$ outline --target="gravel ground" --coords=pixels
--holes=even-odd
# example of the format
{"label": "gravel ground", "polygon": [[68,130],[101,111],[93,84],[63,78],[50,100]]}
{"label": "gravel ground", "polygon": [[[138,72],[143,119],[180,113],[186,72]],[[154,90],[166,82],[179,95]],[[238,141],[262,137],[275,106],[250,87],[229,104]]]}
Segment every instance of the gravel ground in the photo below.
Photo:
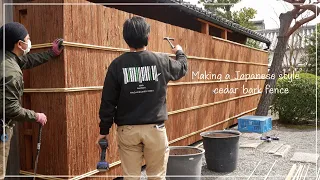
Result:
{"label": "gravel ground", "polygon": [[[265,179],[269,172],[268,179],[277,180],[281,180],[285,179],[291,168],[294,163],[290,161],[294,153],[297,152],[316,153],[316,129],[312,127],[303,128],[303,129],[292,128],[288,128],[281,125],[277,125],[273,127],[273,130],[264,135],[274,135],[280,137],[280,142],[291,146],[290,150],[285,157],[278,157],[271,154],[261,152],[259,150],[266,146],[267,142],[265,142],[256,149],[242,148],[239,149],[238,164],[237,168],[234,172],[230,173],[216,173],[207,169],[206,165],[205,158],[203,162],[202,173],[202,179],[215,179],[219,180],[244,179],[248,179],[250,176],[250,179],[261,180]],[[310,167],[306,179],[315,179],[316,173],[316,164],[309,163]],[[240,142],[242,142],[248,138],[240,136]],[[299,167],[299,163],[296,163],[298,167]],[[318,139],[320,136],[318,133]],[[318,140],[318,148],[319,146],[319,142]],[[271,169],[272,165],[274,167]]]}
{"label": "gravel ground", "polygon": [[[287,144],[291,146],[291,148],[285,157],[280,157],[270,154],[258,151],[267,145],[267,142],[265,142],[256,149],[248,148],[239,148],[237,169],[233,172],[229,173],[218,173],[208,170],[206,164],[205,158],[203,158],[202,175],[201,180],[243,180],[247,179],[254,180],[265,180],[268,174],[267,180],[284,180],[289,172],[293,164],[296,164],[298,168],[301,163],[293,162],[289,162],[295,152],[316,153],[316,131],[315,127],[286,127],[282,125],[277,125],[277,124],[273,126],[273,130],[263,135],[267,135],[276,136],[280,138],[279,143]],[[310,165],[307,176],[304,180],[316,180],[316,164],[308,163],[303,163],[309,165]],[[142,172],[141,180],[146,180],[145,173],[146,172]],[[249,138],[241,136],[240,139],[240,143]],[[320,148],[320,133],[318,133],[318,142],[317,144]],[[318,164],[320,162],[318,159]]]}

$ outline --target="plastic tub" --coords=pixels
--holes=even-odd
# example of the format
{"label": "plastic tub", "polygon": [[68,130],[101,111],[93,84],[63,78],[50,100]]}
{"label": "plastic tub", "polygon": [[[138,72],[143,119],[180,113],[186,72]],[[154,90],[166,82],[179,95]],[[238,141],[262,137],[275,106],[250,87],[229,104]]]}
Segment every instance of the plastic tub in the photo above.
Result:
{"label": "plastic tub", "polygon": [[201,148],[199,148],[188,146],[171,146],[170,149],[170,153],[167,166],[167,176],[169,176],[165,179],[172,180],[200,180],[201,176],[202,160],[205,150]]}
{"label": "plastic tub", "polygon": [[219,130],[217,131],[212,131],[204,132],[200,134],[202,137],[205,151],[205,155],[207,166],[208,169],[217,172],[231,172],[235,170],[237,166],[238,153],[239,149],[239,139],[241,134],[239,131],[227,130]]}

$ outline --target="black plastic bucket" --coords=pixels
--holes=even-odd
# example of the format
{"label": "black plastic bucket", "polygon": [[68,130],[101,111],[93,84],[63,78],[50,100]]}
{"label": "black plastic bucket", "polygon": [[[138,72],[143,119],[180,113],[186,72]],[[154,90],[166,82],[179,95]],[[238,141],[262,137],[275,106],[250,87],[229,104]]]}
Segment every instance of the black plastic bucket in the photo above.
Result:
{"label": "black plastic bucket", "polygon": [[170,149],[170,153],[167,166],[167,175],[166,179],[169,180],[200,180],[201,177],[202,159],[205,149],[188,146],[171,146]]}
{"label": "black plastic bucket", "polygon": [[207,166],[208,169],[217,172],[231,172],[235,170],[237,166],[238,153],[239,149],[239,139],[241,134],[239,131],[227,130],[217,130],[219,131],[214,131],[204,132],[200,134],[202,137],[205,151],[205,155]]}

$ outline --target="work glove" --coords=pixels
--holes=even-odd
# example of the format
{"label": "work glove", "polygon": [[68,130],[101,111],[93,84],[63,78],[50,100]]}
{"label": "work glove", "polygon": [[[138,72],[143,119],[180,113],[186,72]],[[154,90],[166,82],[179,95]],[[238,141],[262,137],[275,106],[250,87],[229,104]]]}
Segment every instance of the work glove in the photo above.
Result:
{"label": "work glove", "polygon": [[40,123],[43,127],[46,123],[47,121],[47,118],[45,114],[43,113],[36,113],[36,122]]}
{"label": "work glove", "polygon": [[57,39],[53,42],[53,45],[51,49],[52,51],[55,55],[55,56],[59,56],[62,52],[64,48],[63,44],[62,46],[63,40],[64,39],[59,38]]}
{"label": "work glove", "polygon": [[172,49],[172,50],[175,55],[178,50],[179,50],[183,51],[181,46],[180,45],[176,45],[174,49]]}

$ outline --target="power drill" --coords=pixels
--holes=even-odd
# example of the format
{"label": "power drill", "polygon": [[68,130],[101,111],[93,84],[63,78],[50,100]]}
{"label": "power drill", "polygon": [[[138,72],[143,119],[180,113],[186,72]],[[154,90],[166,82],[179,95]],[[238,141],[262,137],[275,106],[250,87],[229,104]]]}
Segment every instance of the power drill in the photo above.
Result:
{"label": "power drill", "polygon": [[108,143],[106,139],[101,139],[99,140],[99,144],[100,146],[102,151],[101,152],[100,160],[97,165],[97,169],[100,171],[107,171],[109,169],[109,165],[107,161],[106,163],[105,157],[106,159],[106,150],[108,147]]}

